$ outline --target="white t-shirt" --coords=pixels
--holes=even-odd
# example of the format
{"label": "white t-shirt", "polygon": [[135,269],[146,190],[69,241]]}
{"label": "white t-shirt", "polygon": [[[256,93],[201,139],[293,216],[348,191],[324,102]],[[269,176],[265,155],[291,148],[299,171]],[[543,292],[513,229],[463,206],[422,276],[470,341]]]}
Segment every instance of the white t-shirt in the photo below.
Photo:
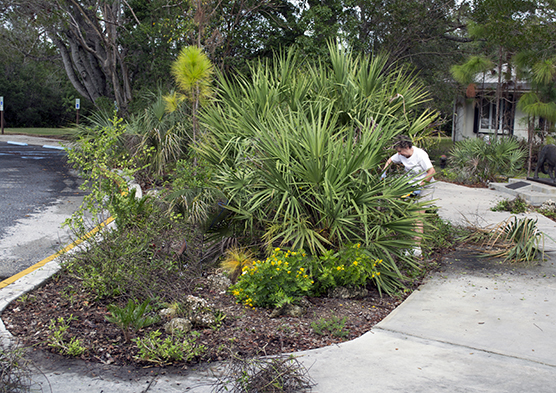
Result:
{"label": "white t-shirt", "polygon": [[[412,184],[418,183],[425,178],[428,170],[433,167],[433,166],[427,153],[423,149],[413,146],[413,153],[411,157],[407,158],[397,153],[391,157],[391,161],[395,163],[402,163],[406,171],[410,177],[414,177],[414,180],[411,181]],[[434,179],[431,179],[432,182]]]}

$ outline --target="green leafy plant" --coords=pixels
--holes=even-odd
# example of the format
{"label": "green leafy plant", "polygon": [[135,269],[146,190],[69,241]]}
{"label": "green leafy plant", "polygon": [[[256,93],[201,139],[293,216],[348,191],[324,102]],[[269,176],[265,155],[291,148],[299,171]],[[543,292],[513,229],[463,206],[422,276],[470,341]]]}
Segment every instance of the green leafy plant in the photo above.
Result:
{"label": "green leafy plant", "polygon": [[395,289],[389,287],[393,284],[388,282],[388,269],[382,268],[383,260],[372,257],[360,244],[346,246],[337,252],[331,250],[326,252],[318,258],[317,262],[313,265],[313,274],[316,279],[315,291],[318,293],[324,293],[328,290],[339,286],[350,287],[364,287],[370,282],[374,282],[380,290],[386,289],[390,292]]}
{"label": "green leafy plant", "polygon": [[327,335],[329,334],[335,337],[345,338],[349,335],[349,331],[345,327],[347,317],[339,318],[334,315],[327,319],[321,318],[315,322],[311,322],[311,327],[316,334],[321,335]]}
{"label": "green leafy plant", "polygon": [[67,319],[60,317],[57,320],[53,319],[51,320],[48,328],[50,332],[50,334],[47,339],[48,345],[63,354],[73,356],[79,356],[85,352],[88,349],[82,345],[80,340],[73,336],[68,343],[66,338],[66,334],[71,322],[78,319],[71,314]]}
{"label": "green leafy plant", "polygon": [[449,221],[443,219],[434,211],[425,222],[424,231],[430,235],[424,238],[424,240],[420,246],[426,251],[438,249],[449,249],[453,247],[457,238],[464,236],[464,228],[456,227],[452,225]]}
{"label": "green leafy plant", "polygon": [[493,211],[508,211],[514,214],[518,214],[527,212],[529,210],[529,206],[527,202],[522,198],[518,196],[512,200],[503,199],[498,202],[495,206],[490,209]]}
{"label": "green leafy plant", "polygon": [[287,302],[293,303],[308,293],[313,282],[306,269],[307,255],[302,251],[285,251],[277,247],[265,261],[256,261],[251,265],[245,266],[236,284],[229,288],[238,301],[250,307],[276,307]]}
{"label": "green leafy plant", "polygon": [[106,126],[95,133],[94,137],[86,136],[78,139],[73,147],[66,149],[69,163],[80,172],[85,181],[81,187],[88,192],[79,208],[66,223],[76,230],[80,235],[87,232],[85,217],[85,212],[92,214],[93,225],[96,225],[103,221],[105,216],[105,211],[109,211],[114,217],[119,228],[123,228],[129,225],[136,219],[137,215],[142,216],[141,209],[146,206],[144,202],[135,202],[134,194],[129,192],[127,181],[132,178],[134,173],[144,168],[138,165],[150,154],[148,150],[139,151],[132,157],[124,148],[121,139],[125,139],[126,127],[122,120],[115,117],[111,121],[110,126]]}
{"label": "green leafy plant", "polygon": [[215,320],[213,325],[212,326],[215,330],[220,329],[226,318],[226,314],[220,310],[216,310],[214,313],[214,318]]}
{"label": "green leafy plant", "polygon": [[171,111],[167,111],[167,102],[160,89],[157,93],[152,92],[144,93],[143,100],[148,102],[145,109],[131,116],[127,129],[129,133],[137,136],[141,141],[133,148],[139,151],[150,151],[149,157],[145,157],[145,163],[151,164],[146,170],[148,175],[155,177],[163,175],[173,169],[177,161],[184,157],[187,143],[189,138],[187,133],[190,127],[189,117],[184,107]]}
{"label": "green leafy plant", "polygon": [[195,149],[213,168],[212,182],[227,196],[226,208],[245,236],[263,237],[269,254],[276,246],[307,250],[312,256],[351,243],[359,243],[379,254],[381,249],[389,249],[389,257],[402,254],[402,250],[411,247],[415,233],[414,223],[422,218],[417,213],[423,206],[399,198],[407,193],[407,179],[392,176],[384,180],[380,180],[380,170],[388,155],[392,139],[401,133],[409,134],[416,143],[427,133],[437,114],[421,107],[428,99],[423,86],[413,77],[402,70],[388,67],[386,57],[355,56],[338,46],[329,45],[330,61],[314,66],[305,63],[295,50],[277,56],[272,66],[262,63],[253,67],[249,77],[240,75],[232,80],[220,78],[219,102],[206,107],[200,116],[208,131]]}
{"label": "green leafy plant", "polygon": [[36,299],[35,295],[29,294],[30,293],[26,293],[22,295],[16,300],[16,301],[23,304],[28,304],[34,302]]}
{"label": "green leafy plant", "polygon": [[196,341],[200,335],[198,332],[193,332],[188,336],[182,331],[176,330],[174,334],[163,339],[161,338],[162,334],[159,330],[148,332],[145,337],[133,339],[139,350],[139,359],[154,363],[160,365],[168,364],[174,361],[189,361],[205,353],[206,347],[202,345],[198,345]]}
{"label": "green leafy plant", "polygon": [[449,161],[453,168],[457,170],[459,175],[458,180],[467,183],[485,183],[489,181],[494,181],[500,176],[509,177],[515,175],[522,167],[524,158],[526,154],[520,146],[518,140],[511,138],[500,138],[490,141],[479,138],[471,138],[459,142],[453,147],[450,153]]}
{"label": "green leafy plant", "polygon": [[160,321],[159,315],[153,316],[146,315],[153,309],[149,304],[151,300],[146,300],[142,303],[138,304],[134,300],[130,299],[125,307],[120,307],[116,305],[112,304],[107,307],[111,315],[105,317],[106,320],[115,324],[122,329],[126,342],[130,342],[130,329],[137,331]]}

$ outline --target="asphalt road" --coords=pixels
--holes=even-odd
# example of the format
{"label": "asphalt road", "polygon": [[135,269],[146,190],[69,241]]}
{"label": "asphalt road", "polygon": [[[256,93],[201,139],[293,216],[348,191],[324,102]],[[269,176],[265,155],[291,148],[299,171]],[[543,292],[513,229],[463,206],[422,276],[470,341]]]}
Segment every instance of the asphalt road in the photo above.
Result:
{"label": "asphalt road", "polygon": [[68,235],[59,225],[76,209],[82,199],[83,193],[79,188],[79,180],[66,162],[64,150],[38,146],[23,146],[0,141],[0,279],[8,277],[21,271],[55,252],[65,242],[69,240]]}

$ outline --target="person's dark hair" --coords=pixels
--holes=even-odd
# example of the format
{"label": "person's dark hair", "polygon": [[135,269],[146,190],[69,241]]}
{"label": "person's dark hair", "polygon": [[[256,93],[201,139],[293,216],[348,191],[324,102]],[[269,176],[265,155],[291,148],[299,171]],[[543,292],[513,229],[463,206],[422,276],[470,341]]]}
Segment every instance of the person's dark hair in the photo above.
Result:
{"label": "person's dark hair", "polygon": [[401,149],[410,148],[413,146],[411,139],[408,136],[404,135],[399,135],[396,139],[395,145],[394,146],[396,149],[399,148]]}

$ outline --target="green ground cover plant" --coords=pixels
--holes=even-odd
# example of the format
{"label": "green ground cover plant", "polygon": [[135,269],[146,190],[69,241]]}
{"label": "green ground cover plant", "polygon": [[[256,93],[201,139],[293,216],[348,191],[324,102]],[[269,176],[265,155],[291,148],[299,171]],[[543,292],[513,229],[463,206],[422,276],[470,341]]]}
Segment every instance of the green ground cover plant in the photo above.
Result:
{"label": "green ground cover plant", "polygon": [[524,213],[530,210],[529,204],[522,198],[519,196],[511,200],[505,199],[499,201],[495,206],[490,209],[493,211],[508,211],[513,214],[517,214]]}
{"label": "green ground cover plant", "polygon": [[118,305],[112,304],[107,307],[111,315],[105,317],[106,320],[115,324],[122,329],[126,342],[130,342],[130,329],[137,331],[160,321],[160,317],[157,315],[152,316],[148,314],[152,311],[152,307],[149,304],[151,300],[146,300],[142,303],[136,303],[134,299],[129,299],[127,305],[124,307],[119,307]]}
{"label": "green ground cover plant", "polygon": [[311,326],[315,333],[322,335],[330,334],[337,337],[346,337],[350,332],[346,330],[345,326],[347,319],[346,317],[342,318],[338,318],[337,316],[333,316],[329,319],[322,318],[317,321],[312,323]]}
{"label": "green ground cover plant", "polygon": [[75,132],[75,128],[5,128],[4,130],[5,134],[10,135],[25,135],[41,137],[54,137],[62,139],[70,139]]}
{"label": "green ground cover plant", "polygon": [[71,315],[67,318],[60,317],[56,320],[52,319],[48,328],[50,332],[48,341],[48,345],[62,354],[73,356],[78,356],[84,353],[88,349],[83,346],[78,338],[72,336],[68,341],[66,337],[69,326],[72,321],[77,320]]}
{"label": "green ground cover plant", "polygon": [[205,346],[197,344],[199,333],[193,332],[189,334],[182,332],[184,331],[177,330],[171,335],[165,338],[161,338],[162,333],[158,330],[150,332],[142,338],[137,338],[133,339],[139,350],[139,358],[146,361],[159,365],[163,365],[178,361],[189,361],[199,356],[206,350]]}

